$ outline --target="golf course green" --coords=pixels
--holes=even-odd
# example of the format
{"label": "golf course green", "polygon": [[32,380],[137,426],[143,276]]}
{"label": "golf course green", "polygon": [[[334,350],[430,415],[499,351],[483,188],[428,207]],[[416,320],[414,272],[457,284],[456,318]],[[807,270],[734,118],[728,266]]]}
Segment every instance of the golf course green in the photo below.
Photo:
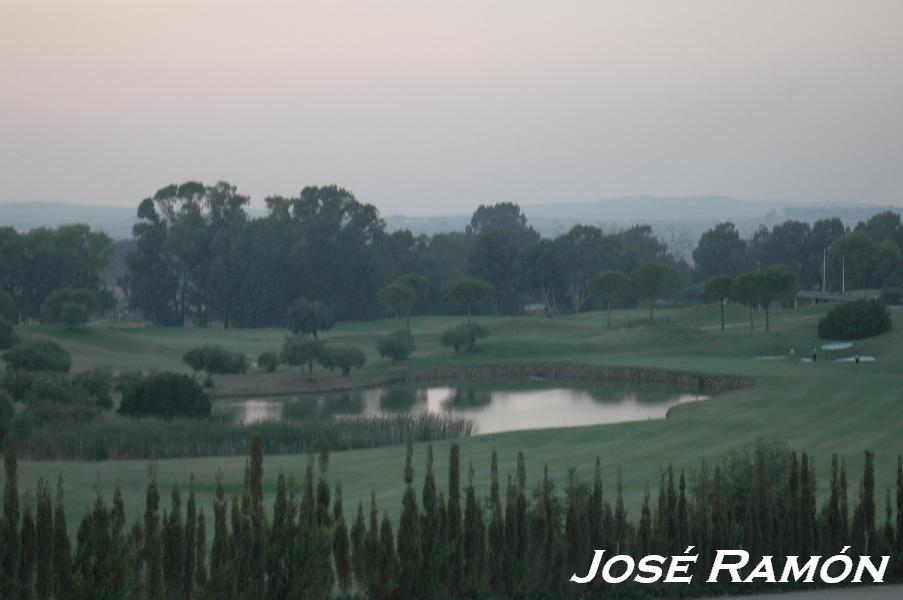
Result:
{"label": "golf course green", "polygon": [[[754,386],[676,408],[668,419],[599,426],[521,431],[462,439],[462,464],[474,463],[477,490],[488,495],[490,452],[498,450],[502,476],[513,472],[518,451],[524,451],[531,486],[546,463],[559,488],[565,483],[569,467],[590,480],[596,455],[602,456],[606,494],[614,494],[617,470],[622,468],[628,517],[635,521],[646,485],[656,488],[660,467],[672,463],[677,469],[697,469],[702,460],[715,461],[732,450],[762,439],[783,441],[796,451],[814,454],[821,503],[826,497],[831,453],[846,456],[852,496],[856,493],[865,449],[876,455],[876,496],[883,499],[884,489],[894,484],[896,455],[903,450],[903,321],[899,310],[891,310],[896,328],[887,334],[857,342],[850,350],[822,351],[815,325],[828,304],[772,311],[770,332],[764,332],[764,316],[756,314],[756,330],[750,333],[748,313],[741,307],[728,307],[726,332],[721,333],[717,306],[659,310],[650,322],[645,311],[619,310],[610,329],[602,312],[553,318],[480,317],[492,334],[471,353],[457,357],[437,343],[442,330],[463,317],[418,317],[410,321],[418,349],[406,363],[395,367],[375,353],[375,338],[401,324],[391,320],[341,324],[322,335],[330,344],[356,346],[367,351],[368,365],[348,378],[315,369],[313,383],[306,382],[303,371],[282,366],[275,374],[254,369],[243,375],[217,376],[214,395],[277,393],[365,385],[408,371],[438,366],[492,364],[522,361],[635,366],[752,377]],[[189,371],[180,361],[183,351],[206,342],[253,355],[280,347],[284,330],[165,329],[157,328],[86,328],[74,331],[43,325],[17,328],[24,339],[53,338],[72,353],[74,370],[106,365],[118,372],[149,369]],[[109,495],[117,484],[122,488],[129,521],[143,512],[148,466],[146,460],[91,462],[19,462],[20,491],[34,488],[39,478],[63,478],[71,528],[92,502],[98,485]],[[404,449],[398,446],[331,454],[330,476],[343,482],[346,515],[374,491],[380,508],[396,517],[401,506]],[[200,504],[209,515],[217,473],[221,473],[228,494],[240,488],[245,460],[242,456],[158,461],[158,475],[164,499],[173,483],[187,490],[193,477]],[[288,455],[265,457],[265,493],[272,494],[279,471],[301,480],[308,456]],[[435,443],[438,482],[445,482],[449,441]],[[421,486],[426,451],[424,443],[415,445],[415,484]],[[875,362],[858,364],[833,361],[856,352],[877,357]],[[786,355],[795,347],[797,360],[757,360],[753,357]],[[802,361],[816,344],[820,351],[815,365]]]}

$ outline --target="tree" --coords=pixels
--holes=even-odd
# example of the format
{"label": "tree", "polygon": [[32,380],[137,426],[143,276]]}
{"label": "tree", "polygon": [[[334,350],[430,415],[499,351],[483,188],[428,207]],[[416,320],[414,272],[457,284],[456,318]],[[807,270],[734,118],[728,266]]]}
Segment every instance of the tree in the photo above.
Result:
{"label": "tree", "polygon": [[13,296],[4,290],[0,288],[0,321],[6,321],[10,323],[18,323],[18,311]]}
{"label": "tree", "polygon": [[416,350],[416,346],[414,338],[409,331],[401,329],[390,333],[377,339],[377,349],[379,354],[384,357],[389,358],[395,363],[405,360]]}
{"label": "tree", "polygon": [[7,363],[7,369],[11,371],[43,371],[67,373],[71,366],[71,357],[58,343],[48,340],[36,340],[17,344],[7,351],[1,358]]}
{"label": "tree", "polygon": [[450,327],[444,331],[440,339],[440,343],[444,346],[453,348],[456,356],[463,350],[472,351],[479,339],[486,339],[489,335],[489,330],[485,327],[477,323],[468,322],[456,325]]}
{"label": "tree", "polygon": [[4,445],[4,496],[2,526],[0,530],[3,551],[0,555],[0,595],[4,598],[15,598],[18,586],[20,550],[19,528],[20,520],[17,472],[17,453],[15,441],[12,436],[8,436]]}
{"label": "tree", "polygon": [[648,262],[644,262],[633,271],[630,278],[640,298],[649,301],[649,319],[654,318],[654,310],[655,304],[658,299],[667,297],[676,291],[680,283],[680,274],[669,266]]}
{"label": "tree", "polygon": [[62,307],[60,313],[60,320],[65,323],[70,331],[74,330],[76,326],[83,325],[87,323],[89,315],[88,310],[83,304],[71,302],[66,302]]}
{"label": "tree", "polygon": [[312,381],[312,370],[315,363],[322,363],[326,347],[324,342],[315,338],[302,334],[297,334],[286,339],[283,346],[281,354],[282,361],[293,366],[306,366],[308,374],[307,381]]}
{"label": "tree", "polygon": [[120,385],[122,397],[118,410],[120,414],[136,417],[152,416],[167,419],[178,417],[200,418],[209,416],[211,411],[210,399],[197,382],[187,375],[165,372],[160,372],[132,381],[125,382]]}
{"label": "tree", "polygon": [[38,542],[36,549],[35,574],[35,597],[39,600],[47,600],[51,597],[53,580],[53,549],[54,545],[53,536],[53,510],[50,486],[48,482],[42,478],[38,481],[37,490],[36,517],[35,535]]}
{"label": "tree", "polygon": [[53,522],[53,576],[54,588],[57,598],[72,598],[71,550],[66,522],[66,516],[63,501],[63,481],[61,476],[57,483],[57,499]]}
{"label": "tree", "polygon": [[0,317],[0,350],[6,350],[19,342],[19,338],[11,324]]}
{"label": "tree", "polygon": [[331,329],[334,324],[334,313],[321,301],[310,301],[302,296],[294,302],[288,311],[287,322],[287,328],[293,333],[311,334],[316,339],[318,336],[318,332]]}
{"label": "tree", "polygon": [[[96,311],[97,303],[97,296],[92,290],[84,289],[64,288],[51,292],[41,306],[41,318],[44,323],[63,323],[70,324],[65,313],[67,305],[79,305],[84,313],[84,322]],[[70,311],[78,311],[78,309],[69,308]]]}
{"label": "tree", "polygon": [[410,329],[410,314],[416,304],[418,296],[416,290],[407,284],[396,281],[388,284],[379,290],[378,295],[380,303],[397,318],[401,315],[405,316],[407,320],[406,328]]}
{"label": "tree", "polygon": [[747,262],[745,242],[741,239],[735,225],[729,222],[719,224],[703,233],[696,248],[692,254],[697,271],[703,278],[710,278],[720,276],[732,276],[742,271]]}
{"label": "tree", "polygon": [[514,234],[507,230],[491,230],[480,233],[477,237],[468,260],[468,266],[471,274],[490,283],[493,287],[493,294],[487,300],[492,299],[492,312],[513,312],[516,308],[517,293],[519,280],[521,248],[518,244]]}
{"label": "tree", "polygon": [[336,482],[333,514],[333,522],[335,526],[333,541],[333,557],[335,565],[337,583],[342,594],[348,594],[351,588],[352,580],[352,567],[350,561],[350,553],[348,533],[343,513],[342,487],[340,482]]}
{"label": "tree", "polygon": [[352,369],[360,369],[367,363],[366,356],[363,351],[357,348],[345,347],[346,348],[326,347],[323,355],[321,364],[330,371],[337,368],[347,377],[350,373]]}
{"label": "tree", "polygon": [[402,502],[402,510],[398,528],[399,584],[399,590],[402,597],[407,598],[416,597],[417,586],[422,560],[420,538],[420,526],[416,494],[413,487],[412,445],[409,441],[406,450],[406,460],[404,470],[405,489]]}
{"label": "tree", "polygon": [[799,289],[799,277],[796,271],[784,265],[775,265],[761,270],[761,305],[764,309],[766,320],[766,331],[770,331],[769,310],[772,303],[780,301],[788,301],[795,297]]}
{"label": "tree", "polygon": [[716,276],[706,280],[703,296],[704,301],[710,303],[716,302],[719,304],[721,321],[721,331],[725,331],[725,317],[724,315],[725,305],[731,293],[734,282],[732,278],[727,276]]}
{"label": "tree", "polygon": [[455,282],[449,290],[448,295],[448,300],[455,305],[465,309],[469,320],[474,306],[486,302],[492,298],[495,292],[494,286],[486,281],[473,277],[465,277]]}
{"label": "tree", "polygon": [[733,283],[730,294],[730,299],[748,307],[749,311],[750,331],[754,331],[753,313],[753,309],[761,305],[763,283],[761,273],[757,271],[752,272],[743,274],[736,278]]}
{"label": "tree", "polygon": [[608,314],[608,326],[612,327],[612,308],[613,304],[620,301],[630,288],[630,281],[621,271],[603,271],[593,276],[587,285],[590,294],[605,301]]}
{"label": "tree", "polygon": [[280,362],[280,356],[276,352],[268,351],[269,352],[264,352],[259,355],[257,361],[258,366],[262,368],[267,372],[275,372]]}

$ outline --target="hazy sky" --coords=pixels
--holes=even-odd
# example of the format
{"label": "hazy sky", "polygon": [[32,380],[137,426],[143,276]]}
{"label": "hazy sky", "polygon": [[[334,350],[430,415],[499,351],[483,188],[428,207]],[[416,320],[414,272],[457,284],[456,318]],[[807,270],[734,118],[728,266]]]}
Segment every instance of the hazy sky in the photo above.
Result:
{"label": "hazy sky", "polygon": [[169,0],[0,0],[0,201],[57,201],[132,206],[167,183],[196,178],[208,183],[225,178],[260,203],[268,194],[295,194],[304,184],[339,183],[388,214],[467,213],[480,203],[508,200],[523,203],[578,201],[633,194],[677,195],[724,194],[742,198],[903,204],[903,2],[871,0],[453,1]]}

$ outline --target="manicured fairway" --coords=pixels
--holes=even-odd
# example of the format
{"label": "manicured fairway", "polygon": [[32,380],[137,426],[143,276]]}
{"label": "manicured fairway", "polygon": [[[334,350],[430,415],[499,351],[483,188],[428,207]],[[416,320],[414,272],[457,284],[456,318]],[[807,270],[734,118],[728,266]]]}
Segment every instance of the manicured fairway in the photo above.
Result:
{"label": "manicured fairway", "polygon": [[[713,460],[734,448],[764,438],[784,440],[797,450],[815,453],[822,501],[827,496],[826,483],[831,453],[846,454],[853,496],[858,485],[864,449],[876,452],[877,495],[882,502],[885,488],[894,485],[896,454],[903,451],[903,318],[894,310],[895,331],[857,344],[854,349],[879,357],[875,364],[837,364],[828,359],[844,353],[820,352],[818,364],[754,361],[752,356],[787,354],[792,345],[801,357],[816,343],[815,324],[824,306],[772,312],[772,333],[764,333],[764,315],[756,315],[757,331],[750,334],[745,310],[730,309],[728,332],[719,332],[717,308],[705,307],[656,312],[662,321],[646,323],[643,311],[618,311],[616,327],[608,330],[604,313],[595,313],[551,319],[484,318],[492,333],[480,352],[458,360],[436,344],[439,332],[456,318],[445,317],[413,319],[418,351],[405,369],[447,364],[550,361],[647,366],[753,376],[757,382],[753,388],[678,408],[668,420],[566,429],[516,432],[469,439],[462,442],[462,464],[474,463],[478,488],[487,494],[491,448],[498,449],[503,477],[513,470],[518,450],[524,450],[531,482],[539,476],[545,463],[560,487],[570,466],[589,479],[596,454],[604,458],[606,493],[614,492],[617,467],[623,468],[626,499],[631,518],[636,520],[645,485],[656,486],[660,467],[670,462],[678,468],[695,468],[702,459]],[[20,330],[26,336],[53,336],[73,351],[76,369],[109,363],[117,370],[182,368],[179,362],[183,350],[202,342],[216,342],[250,354],[277,348],[285,332],[277,330],[224,331],[143,329],[68,332],[37,326]],[[130,519],[143,511],[147,464],[142,461],[112,461],[101,463],[20,463],[20,490],[33,487],[39,477],[64,477],[71,523],[93,500],[96,481],[109,493],[118,481],[123,488]],[[400,508],[404,451],[401,447],[333,453],[330,473],[343,481],[347,514],[374,490],[381,508],[396,516]],[[185,489],[193,473],[201,504],[209,514],[216,472],[220,469],[231,493],[241,484],[243,457],[159,461],[158,470],[165,497],[174,481]],[[387,376],[391,368],[373,352],[375,336],[396,325],[391,320],[341,325],[324,336],[335,344],[349,343],[366,349],[371,364],[352,381],[358,383]],[[300,371],[283,370],[274,375],[258,374],[218,378],[219,391],[305,388]],[[307,456],[268,456],[265,463],[266,490],[271,494],[279,469],[300,479]],[[436,443],[438,477],[444,488],[448,442]],[[425,445],[415,446],[416,482],[420,485],[425,457]],[[317,386],[345,383],[340,377],[321,374]]]}

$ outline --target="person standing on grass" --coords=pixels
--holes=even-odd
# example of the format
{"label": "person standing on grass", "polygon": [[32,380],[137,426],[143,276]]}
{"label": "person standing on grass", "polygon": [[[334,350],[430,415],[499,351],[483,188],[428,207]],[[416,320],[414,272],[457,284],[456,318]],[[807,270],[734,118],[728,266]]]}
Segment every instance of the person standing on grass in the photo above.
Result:
{"label": "person standing on grass", "polygon": [[857,352],[854,357],[854,361],[856,365],[859,365],[860,363],[860,354]]}
{"label": "person standing on grass", "polygon": [[812,364],[815,364],[817,360],[817,350],[815,346],[812,347],[811,356],[811,360]]}
{"label": "person standing on grass", "polygon": [[789,361],[792,362],[795,360],[795,347],[791,347],[790,349],[789,356]]}

